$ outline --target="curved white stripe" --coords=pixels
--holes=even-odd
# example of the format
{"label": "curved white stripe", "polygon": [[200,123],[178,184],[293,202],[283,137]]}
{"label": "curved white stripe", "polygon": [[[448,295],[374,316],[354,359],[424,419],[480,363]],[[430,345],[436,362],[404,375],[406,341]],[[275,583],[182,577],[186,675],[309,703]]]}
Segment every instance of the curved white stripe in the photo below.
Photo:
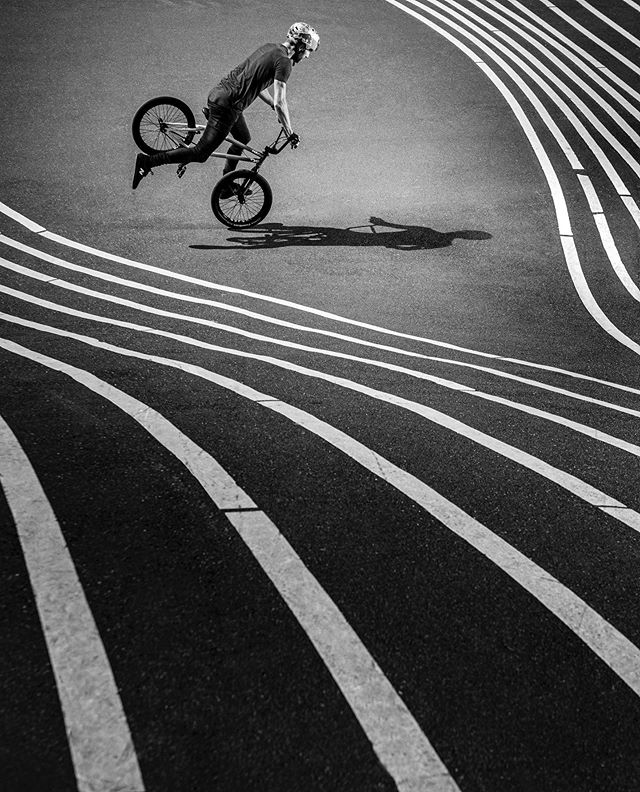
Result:
{"label": "curved white stripe", "polygon": [[640,291],[631,278],[620,256],[601,205],[590,178],[585,173],[577,175],[586,197],[600,236],[603,247],[615,273],[627,291],[633,299],[640,301]]}
{"label": "curved white stripe", "polygon": [[4,419],[0,416],[0,483],[15,522],[55,678],[62,709],[79,792],[94,792],[98,790],[126,790],[130,792],[143,792],[144,786],[131,735],[111,667],[59,524],[40,482],[18,440]]}
{"label": "curved white stripe", "polygon": [[[547,22],[539,17],[517,0],[508,0],[523,13],[535,20],[537,24],[549,31],[565,44],[598,69],[604,75],[638,101],[640,101],[640,93],[636,91],[626,82],[615,73],[606,67],[592,55]],[[489,0],[489,2],[500,7],[498,0]]]}
{"label": "curved white stripe", "polygon": [[[462,510],[423,482],[349,436],[306,412],[274,399],[265,394],[258,394],[253,400],[262,407],[278,413],[318,436],[353,459],[363,467],[413,500],[450,530],[489,559],[540,602],[561,621],[622,679],[636,695],[640,696],[640,650],[585,602],[547,572]],[[252,398],[246,385],[190,364],[145,354],[88,339],[93,344],[125,356],[143,359],[177,368],[209,381],[247,398]],[[39,355],[12,342],[0,340],[0,346],[12,350],[23,349],[27,355]],[[64,365],[68,372],[72,368],[48,358],[55,365]]]}
{"label": "curved white stripe", "polygon": [[[611,106],[606,100],[610,97],[614,98],[629,112],[634,116],[638,110],[629,101],[603,80],[600,74],[576,58],[572,53],[550,37],[535,28],[532,24],[521,18],[511,10],[503,8],[496,0],[488,0],[491,4],[497,7],[509,17],[516,19],[519,24],[515,24],[500,13],[486,8],[486,1],[476,0],[468,1],[481,8],[531,44],[535,52],[539,52],[556,65],[557,69],[555,84],[558,84],[558,75],[567,75],[616,120],[618,126],[626,132],[635,143],[640,143],[640,136]],[[540,42],[527,33],[519,25],[531,30],[537,33],[542,39],[556,48],[572,62],[580,68],[598,85],[606,91],[606,99],[595,92],[585,81],[549,50],[541,46]],[[528,53],[513,40],[503,31],[495,30],[496,33],[502,36],[527,57],[532,63],[541,64],[539,60]],[[552,78],[552,73],[547,71],[547,77]],[[458,7],[463,7],[458,3],[454,3]]]}
{"label": "curved white stripe", "polygon": [[615,49],[599,38],[589,30],[574,20],[567,14],[558,7],[552,3],[541,0],[543,4],[573,27],[578,30],[584,35],[600,47],[606,51],[633,71],[640,74],[640,66],[627,58]]}
{"label": "curved white stripe", "polygon": [[[205,305],[236,313],[266,322],[308,333],[318,334],[359,345],[391,352],[398,355],[440,363],[479,370],[504,379],[512,379],[532,386],[628,413],[640,418],[640,412],[620,407],[611,403],[574,393],[565,389],[556,387],[487,367],[444,358],[431,356],[360,339],[355,337],[289,322],[223,303],[170,291],[115,276],[68,262],[6,237],[0,234],[0,242],[8,245],[60,267],[90,275],[99,279],[136,289],[187,302]],[[45,281],[51,285],[67,288],[67,282],[56,279],[0,257],[0,266],[20,273],[34,279]],[[209,320],[192,319],[185,314],[171,313],[171,317],[198,323],[208,322],[210,326],[226,330],[229,326],[213,323]],[[108,299],[104,293],[75,286],[73,290],[101,299]],[[250,337],[290,346],[290,342],[260,335]],[[322,353],[327,351],[315,347],[297,346],[308,351]],[[150,306],[141,306],[146,312],[155,313],[158,311]],[[118,302],[120,298],[108,296],[109,301]],[[382,367],[393,368],[392,364],[379,363]],[[129,306],[140,307],[142,304],[127,302]],[[366,359],[350,358],[364,362],[374,363]],[[446,382],[432,377],[431,382]],[[406,368],[405,373],[412,372]]]}
{"label": "curved white stripe", "polygon": [[[476,392],[475,388],[412,369],[383,361],[379,361],[333,350],[306,345],[256,333],[213,321],[178,313],[163,311],[144,304],[116,297],[50,277],[0,258],[0,265],[58,288],[63,288],[105,301],[124,305],[143,312],[210,327],[214,329],[263,342],[316,354],[334,357],[383,368],[423,379],[456,390]],[[138,330],[148,333],[181,340],[186,343],[205,348],[216,348],[202,341],[156,328],[120,320],[109,318],[64,306],[0,284],[0,292],[43,307],[94,321]],[[640,414],[638,410],[584,395],[516,375],[465,362],[421,355],[417,353],[406,353],[413,357],[486,372],[502,378],[520,382],[542,390],[560,394],[572,399],[586,402],[639,418]]]}
{"label": "curved white stripe", "polygon": [[640,354],[640,345],[627,337],[609,320],[597,303],[587,283],[581,266],[573,237],[563,235],[561,239],[570,275],[585,307],[593,317],[607,333],[638,354]]}
{"label": "curved white stripe", "polygon": [[637,46],[640,47],[640,40],[623,27],[619,25],[590,4],[584,0],[575,0],[601,20]]}
{"label": "curved white stripe", "polygon": [[[401,338],[494,360],[511,363],[558,374],[585,381],[596,383],[619,390],[640,394],[640,389],[557,367],[471,349],[415,335],[402,332],[355,320],[332,313],[283,299],[224,285],[185,275],[169,270],[138,262],[85,245],[47,231],[42,233],[41,236],[71,248],[80,250],[89,254],[134,268],[156,273],[166,277],[203,286],[210,289],[246,296],[255,299],[292,308],[296,310],[397,338]],[[8,214],[9,208],[0,201],[0,212]]]}
{"label": "curved white stripe", "polygon": [[[604,217],[596,218],[596,222],[603,246],[612,264],[614,271],[625,288],[634,299],[638,299],[639,290],[634,284],[617,251]],[[608,159],[603,159],[602,163],[617,186],[618,191],[624,198],[624,202],[634,221],[640,228],[640,212],[633,198],[628,195],[629,191],[620,178]],[[573,77],[583,89],[589,93],[594,99],[600,100],[590,88],[557,58],[550,54],[546,54],[558,67],[562,73],[566,73]],[[509,40],[513,47],[541,69],[548,77],[552,78],[553,74],[523,48],[500,31],[494,31],[498,34]],[[640,142],[640,138],[618,114],[605,102],[602,105],[627,133],[635,142]],[[519,29],[500,14],[490,12],[494,16],[512,29],[516,30],[522,37],[536,47],[537,43],[533,38]],[[453,0],[449,0],[450,4],[460,9],[469,16],[485,26],[491,28],[490,24],[477,15],[469,11],[459,3]],[[433,4],[448,10],[448,6],[436,0],[432,0]],[[560,82],[567,93],[575,99],[578,98]],[[421,3],[417,3],[412,0],[407,0],[424,9],[429,10]],[[461,15],[450,11],[457,18],[463,20],[470,25]],[[478,0],[469,0],[478,6],[483,7],[482,3]],[[627,103],[630,112],[635,112],[634,107]],[[503,60],[493,57],[498,63],[503,65]],[[588,144],[592,139],[588,134],[585,139]],[[599,147],[595,153],[601,152],[604,158],[604,154]],[[518,59],[511,55],[516,62],[522,64]],[[482,33],[487,39],[492,40],[487,34]],[[504,51],[508,52],[505,48],[498,45]],[[587,107],[582,103],[581,108]],[[558,84],[558,80],[554,80],[555,84]],[[581,128],[575,127],[579,132]],[[528,70],[529,75],[534,75]],[[437,18],[443,18],[439,14]],[[590,117],[594,117],[589,111]],[[599,80],[596,74],[595,79]],[[460,30],[456,25],[456,29]],[[620,97],[625,102],[627,101]]]}
{"label": "curved white stripe", "polygon": [[[524,467],[551,481],[587,503],[601,510],[608,509],[607,513],[632,529],[640,532],[640,514],[600,490],[524,451],[494,438],[448,415],[429,407],[392,394],[365,386],[350,380],[276,358],[207,344],[207,347],[226,354],[262,361],[275,366],[307,376],[325,381],[410,411]],[[0,313],[0,317],[7,321],[73,338],[87,344],[108,348],[104,343],[66,331],[55,331],[43,326]]]}
{"label": "curved white stripe", "polygon": [[[453,11],[439,0],[431,0],[433,4],[445,9],[453,16],[472,28],[481,36],[504,53],[526,73],[551,99],[557,106],[590,148],[607,174],[619,195],[630,195],[630,191],[603,150],[570,107],[554,89],[552,84],[560,84],[565,92],[606,140],[612,145],[635,172],[640,176],[640,164],[620,142],[608,130],[574,92],[559,82],[555,75],[520,46],[513,42],[513,46],[536,64],[538,69],[549,77],[551,84],[543,79],[520,58],[509,50],[506,46],[486,32],[479,29],[457,12]],[[441,14],[416,0],[406,0],[442,21],[464,36],[469,38],[504,69],[504,62],[490,47],[475,39],[473,35]],[[465,14],[486,24],[480,17],[453,0],[447,0],[463,10]]]}
{"label": "curved white stripe", "polygon": [[[632,104],[607,82],[602,79],[603,75],[622,87],[640,103],[640,94],[603,66],[603,64],[546,22],[538,17],[516,0],[509,0],[523,13],[536,20],[537,25],[528,21],[511,9],[507,8],[498,0],[486,0],[492,5],[496,7],[520,24],[531,30],[543,40],[556,49],[587,74],[590,78],[604,89],[624,107],[634,115],[637,111]],[[559,40],[558,42],[551,36],[544,32],[545,28],[553,33]],[[595,69],[590,68],[584,61],[594,65]]]}
{"label": "curved white stripe", "polygon": [[[557,177],[548,156],[532,126],[518,102],[499,77],[483,62],[477,60],[474,55],[474,61],[485,73],[503,95],[518,119],[537,157],[549,186],[559,227],[561,229],[569,224],[566,202]],[[561,240],[566,262],[577,292],[583,304],[590,314],[603,330],[636,354],[640,354],[640,345],[620,331],[604,314],[595,300],[584,278],[575,246],[569,229],[566,234],[561,232]],[[384,0],[435,30],[465,52],[470,51],[453,36],[418,13],[403,5],[397,0]],[[417,0],[408,0],[415,4]],[[439,15],[431,10],[433,15]]]}
{"label": "curved white stripe", "polygon": [[[0,339],[0,347],[62,373],[106,399],[130,416],[187,467],[219,508],[227,511],[226,515],[271,580],[310,638],[372,743],[376,753],[396,782],[400,792],[414,792],[426,788],[439,792],[455,792],[458,788],[435,751],[382,671],[338,609],[283,536],[264,513],[252,509],[255,505],[216,460],[152,408],[86,371],[33,351],[8,340]],[[216,382],[253,401],[260,401],[268,397],[240,383],[220,377]],[[85,792],[94,792],[98,787],[91,786]]]}
{"label": "curved white stripe", "polygon": [[19,223],[31,231],[38,233],[44,232],[46,229],[38,223],[36,223],[24,215],[11,208],[4,203],[0,203],[0,211],[5,214],[13,220]]}

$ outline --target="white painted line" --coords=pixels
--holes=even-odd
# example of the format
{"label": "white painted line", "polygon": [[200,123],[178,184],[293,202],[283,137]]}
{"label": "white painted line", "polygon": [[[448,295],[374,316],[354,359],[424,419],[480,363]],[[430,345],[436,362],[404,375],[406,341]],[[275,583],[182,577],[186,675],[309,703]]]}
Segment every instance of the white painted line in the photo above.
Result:
{"label": "white painted line", "polygon": [[416,502],[448,528],[498,566],[559,618],[619,675],[623,675],[628,685],[640,696],[640,650],[578,597],[547,572],[427,485],[335,428],[292,406],[277,403],[271,408],[321,437]]}
{"label": "white painted line", "polygon": [[[580,479],[553,466],[513,446],[498,440],[430,407],[402,398],[390,393],[367,387],[356,382],[275,358],[222,347],[206,346],[226,354],[260,361],[313,378],[320,379],[346,389],[354,391],[413,412],[428,420],[453,432],[538,474],[596,508],[607,506],[620,508],[611,515],[632,529],[640,532],[640,515],[619,501]],[[0,319],[81,341],[89,345],[123,354],[128,352],[92,338],[65,331],[61,331],[0,313]],[[164,364],[181,368],[176,362],[161,358]],[[147,358],[157,363],[159,358],[152,356]],[[2,289],[8,293],[13,290]]]}
{"label": "white painted line", "polygon": [[566,13],[556,6],[549,6],[553,11],[570,25],[579,31],[598,46],[606,51],[633,71],[640,75],[640,67],[601,39],[596,36],[589,30],[575,21]]}
{"label": "white painted line", "polygon": [[[543,65],[541,61],[529,54],[526,49],[518,44],[501,31],[499,35],[509,41],[511,45],[531,62],[535,64],[536,68],[548,78],[549,84],[558,86],[569,99],[573,106],[577,107],[582,113],[618,153],[635,173],[640,177],[640,164],[625,145],[619,141],[616,133],[610,131],[569,86],[559,79],[558,75]],[[571,69],[555,56],[547,52],[546,57],[556,64],[560,73],[569,75],[583,91],[588,94],[597,105],[605,110],[607,117],[612,119],[622,131],[626,133],[636,146],[640,145],[640,136],[630,124],[607,102]],[[530,41],[535,47],[536,41],[522,31],[521,36]],[[547,83],[540,83],[551,97],[556,93],[546,90]],[[564,110],[566,103],[562,102],[558,105]],[[567,117],[571,118],[574,114],[570,113]],[[631,112],[637,112],[634,107]]]}
{"label": "white painted line", "polygon": [[578,174],[578,178],[582,187],[588,202],[590,210],[593,214],[600,213],[604,211],[591,180],[586,174]]}
{"label": "white painted line", "polygon": [[622,0],[631,7],[640,12],[640,5],[632,0]]}
{"label": "white painted line", "polygon": [[608,258],[616,274],[624,287],[633,299],[640,302],[640,290],[632,280],[627,269],[622,261],[604,214],[596,214],[594,217],[602,243]]}
{"label": "white painted line", "polygon": [[627,209],[631,215],[638,228],[640,228],[640,210],[637,204],[631,196],[626,196],[622,195],[622,201],[624,202]]}
{"label": "white painted line", "polygon": [[38,233],[46,230],[44,227],[36,223],[0,201],[0,211],[15,221],[32,231]]}
{"label": "white painted line", "polygon": [[629,31],[612,20],[585,0],[575,0],[579,3],[591,13],[600,19],[606,24],[640,48],[640,39],[632,35]]}
{"label": "white painted line", "polygon": [[[603,330],[636,354],[640,354],[640,345],[624,334],[610,321],[597,304],[585,280],[569,224],[566,203],[557,176],[545,151],[538,137],[521,107],[513,95],[496,74],[486,66],[480,66],[495,85],[509,104],[519,120],[540,163],[551,193],[560,232],[561,241],[566,262],[578,295],[586,309]],[[395,0],[384,0],[413,16],[423,23],[439,32],[456,46],[464,47],[451,35],[430,21]],[[436,12],[430,11],[433,15],[440,16]],[[415,0],[408,1],[417,4]]]}
{"label": "white painted line", "polygon": [[[567,47],[577,52],[579,56],[588,62],[597,69],[605,69],[604,65],[591,54],[540,17],[517,0],[507,0],[513,5],[522,13],[534,20],[536,25],[548,31]],[[636,92],[630,90],[629,86],[625,83],[621,86],[630,91],[633,96]],[[501,7],[497,0],[488,0],[493,4]],[[517,19],[521,18],[513,12],[510,12]],[[640,94],[635,95],[640,99]],[[524,19],[520,20],[524,23]],[[536,29],[534,25],[532,29]]]}
{"label": "white painted line", "polygon": [[[557,388],[529,379],[510,374],[487,367],[444,358],[425,355],[400,348],[368,341],[351,336],[285,321],[262,314],[215,301],[170,291],[114,276],[103,272],[71,263],[50,255],[0,234],[0,243],[13,247],[48,262],[64,268],[90,275],[97,278],[136,289],[183,301],[204,305],[239,314],[258,320],[308,333],[323,335],[358,345],[388,351],[398,355],[480,370],[502,378],[513,379],[543,389],[608,406],[610,403],[581,396],[561,388]],[[37,272],[0,257],[0,265],[18,272],[29,277],[46,281],[52,285],[66,287],[66,282]],[[308,347],[300,347],[308,351],[319,352],[326,351]],[[289,344],[276,339],[268,338],[274,343]],[[91,296],[101,296],[102,292],[91,292]],[[182,314],[174,314],[179,318],[187,318]],[[640,390],[628,389],[640,395]],[[219,329],[226,329],[227,325],[220,325]],[[391,364],[379,364],[391,368]],[[439,378],[431,378],[435,382],[439,382]],[[260,340],[264,340],[265,336],[259,336]],[[457,389],[466,389],[460,385]]]}
{"label": "white painted line", "polygon": [[544,410],[537,409],[528,405],[521,404],[505,398],[477,391],[470,391],[471,395],[518,410],[523,412],[558,424],[589,437],[599,442],[603,442],[635,456],[640,456],[640,446],[613,436],[609,434]]}
{"label": "white painted line", "polygon": [[111,667],[58,522],[37,476],[18,440],[6,422],[0,416],[0,481],[15,522],[55,678],[67,732],[79,792],[95,792],[99,790],[121,790],[125,792],[141,792],[144,787],[131,736]]}
{"label": "white painted line", "polygon": [[[604,80],[599,73],[588,66],[568,48],[564,46],[545,33],[530,22],[520,16],[497,0],[488,0],[488,2],[527,29],[532,31],[548,44],[559,51],[575,65],[582,70],[598,85],[605,91],[607,97],[612,97],[634,116],[638,110],[614,88]],[[543,50],[538,42],[530,36],[524,34],[520,28],[499,14],[489,11],[506,25],[524,38],[534,47],[534,51],[541,51],[558,66],[561,74],[565,73],[575,76],[571,71],[566,70],[566,66],[547,50]],[[590,95],[596,97],[587,84],[581,81],[580,83]],[[470,0],[487,11],[489,10],[477,0]],[[597,69],[604,69],[603,65],[594,59]],[[577,48],[583,57],[587,53]],[[556,35],[560,35],[556,30]]]}
{"label": "white painted line", "polygon": [[[48,285],[70,290],[110,302],[125,304],[147,313],[156,314],[207,326],[217,330],[288,348],[296,349],[318,355],[339,358],[382,368],[422,379],[455,390],[476,393],[476,389],[456,382],[398,365],[323,348],[305,345],[255,333],[231,326],[178,313],[163,312],[146,305],[124,300],[57,279],[51,280],[34,271],[0,257],[0,265],[29,277],[46,278]],[[221,348],[196,339],[149,326],[113,319],[67,307],[0,284],[0,292],[48,309],[106,324],[134,329],[143,332],[162,336],[207,349]],[[475,364],[435,357],[424,356],[417,353],[402,353],[430,361],[483,371],[504,379],[520,382],[535,388],[559,394],[575,400],[583,401],[635,417],[640,419],[640,411],[610,402],[590,397],[551,385]]]}
{"label": "white painted line", "polygon": [[[640,175],[640,164],[622,144],[599,120],[579,97],[559,80],[557,76],[529,54],[525,49],[512,40],[511,45],[528,59],[536,63],[537,68],[551,81],[545,81],[522,60],[501,43],[469,22],[463,15],[451,10],[439,0],[431,0],[433,4],[446,9],[454,17],[460,19],[505,54],[545,92],[561,111],[593,152],[619,194],[630,194],[629,190],[607,156],[570,107],[558,94],[552,86],[557,84],[599,132],[606,139],[639,177]],[[405,0],[441,20],[466,37],[476,41],[473,35],[417,0]],[[494,60],[504,69],[504,61],[496,55],[493,49],[479,42],[475,42]],[[482,19],[453,0],[447,0],[453,5],[463,10],[465,14],[483,23]],[[627,124],[621,117],[617,116],[623,124]],[[612,116],[618,115],[610,108]],[[554,137],[556,131],[550,128]],[[547,118],[542,119],[547,126]],[[631,129],[632,135],[637,134]],[[523,32],[522,37],[528,37]]]}
{"label": "white painted line", "polygon": [[[316,435],[347,455],[376,476],[414,501],[453,532],[495,564],[540,602],[559,619],[627,684],[636,695],[640,696],[640,650],[585,602],[547,572],[462,510],[423,482],[349,436],[308,413],[263,394],[257,394],[256,403],[285,417]],[[129,357],[145,359],[178,368],[201,377],[248,399],[252,390],[243,384],[193,365],[115,347],[92,340],[93,344]],[[63,372],[76,379],[76,372],[80,377],[79,381],[91,388],[96,378],[92,375],[31,351],[10,341],[0,339],[0,347],[35,360]],[[426,787],[406,786],[407,792],[420,792]],[[109,398],[103,386],[102,382],[99,392]],[[430,792],[440,792],[435,786]]]}
{"label": "white painted line", "polygon": [[[0,339],[0,347],[60,372],[109,401],[135,420],[187,467],[238,532],[294,614],[312,642],[354,712],[380,760],[394,779],[400,792],[416,792],[423,789],[435,792],[460,792],[436,752],[403,702],[344,617],[277,528],[211,455],[195,443],[155,410],[88,372],[36,352],[8,340]],[[270,408],[278,402],[238,382],[220,377],[213,380],[241,396]],[[252,504],[254,511],[240,511],[230,504]],[[90,789],[114,790],[115,786]]]}
{"label": "white painted line", "polygon": [[[159,274],[165,277],[195,284],[214,290],[237,294],[263,301],[288,307],[300,311],[382,334],[414,341],[468,354],[560,374],[576,379],[600,384],[604,386],[633,393],[640,394],[640,389],[567,370],[562,368],[471,349],[386,328],[368,323],[362,322],[308,306],[282,299],[208,281],[128,259],[75,242],[59,235],[46,232],[42,236],[69,247],[81,250],[95,256],[131,267]],[[4,205],[0,203],[0,213]],[[640,218],[638,224],[640,228]]]}
{"label": "white painted line", "polygon": [[[389,683],[384,674],[327,595],[268,517],[261,512],[232,513],[227,516],[270,578],[320,654],[373,744],[374,750],[396,782],[398,789],[413,792],[421,790],[458,790],[457,786],[425,738],[415,739],[416,732],[421,734],[413,717]],[[264,403],[280,405],[275,399]]]}
{"label": "white painted line", "polygon": [[[497,62],[500,66],[518,86],[535,108],[572,167],[577,170],[583,168],[575,152],[558,126],[537,96],[514,70],[499,56],[487,46],[463,30],[441,14],[413,0],[407,0],[431,14],[460,32]],[[466,53],[468,48],[444,29],[426,19],[420,14],[395,0],[385,0],[428,26]],[[478,62],[484,72],[488,72],[489,68],[483,61]],[[562,232],[568,234],[568,216]]]}
{"label": "white painted line", "polygon": [[632,280],[619,254],[601,205],[590,178],[586,175],[577,175],[587,198],[590,209],[594,215],[594,219],[605,251],[614,271],[624,287],[633,299],[640,301],[640,290]]}
{"label": "white painted line", "polygon": [[565,256],[571,277],[584,305],[592,316],[608,333],[637,354],[640,354],[640,345],[627,337],[611,322],[598,305],[590,290],[579,262],[578,254],[572,237],[560,237],[565,252]]}

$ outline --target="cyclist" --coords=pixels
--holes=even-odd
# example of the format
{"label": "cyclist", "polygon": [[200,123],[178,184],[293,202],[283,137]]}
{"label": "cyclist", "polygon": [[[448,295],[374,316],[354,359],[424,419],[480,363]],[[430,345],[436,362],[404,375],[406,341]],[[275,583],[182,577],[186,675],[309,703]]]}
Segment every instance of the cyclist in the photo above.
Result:
{"label": "cyclist", "polygon": [[[316,30],[307,23],[297,22],[289,28],[285,41],[281,45],[267,44],[260,47],[219,82],[208,94],[207,125],[198,143],[192,147],[181,146],[173,150],[152,155],[138,153],[136,160],[132,188],[136,189],[140,181],[156,166],[176,163],[205,162],[229,134],[244,145],[250,141],[250,135],[243,112],[258,96],[274,110],[294,149],[300,140],[292,131],[286,96],[286,86],[293,65],[299,63],[318,48],[319,36]],[[227,159],[224,168],[224,173],[235,170],[238,160]],[[227,153],[239,155],[243,150],[232,144]],[[273,99],[266,89],[273,84],[274,88]]]}

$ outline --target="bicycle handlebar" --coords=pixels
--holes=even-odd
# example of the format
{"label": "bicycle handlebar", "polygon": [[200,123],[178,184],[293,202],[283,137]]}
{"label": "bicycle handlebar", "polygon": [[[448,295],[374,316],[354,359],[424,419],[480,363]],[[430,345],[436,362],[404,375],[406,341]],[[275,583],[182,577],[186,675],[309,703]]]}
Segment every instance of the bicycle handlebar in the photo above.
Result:
{"label": "bicycle handlebar", "polygon": [[[278,154],[289,144],[295,141],[296,145],[299,140],[298,136],[294,133],[290,136],[288,136],[282,127],[277,137],[272,145],[267,148],[270,154]],[[284,141],[279,145],[280,141],[284,135]]]}

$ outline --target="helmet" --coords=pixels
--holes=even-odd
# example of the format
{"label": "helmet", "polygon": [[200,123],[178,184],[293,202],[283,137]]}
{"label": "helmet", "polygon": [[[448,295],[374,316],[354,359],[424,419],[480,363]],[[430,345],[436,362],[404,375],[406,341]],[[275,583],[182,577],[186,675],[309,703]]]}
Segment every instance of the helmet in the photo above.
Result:
{"label": "helmet", "polygon": [[287,36],[288,41],[295,45],[303,44],[308,52],[313,52],[319,47],[319,36],[316,30],[308,24],[303,22],[296,22],[289,29]]}

